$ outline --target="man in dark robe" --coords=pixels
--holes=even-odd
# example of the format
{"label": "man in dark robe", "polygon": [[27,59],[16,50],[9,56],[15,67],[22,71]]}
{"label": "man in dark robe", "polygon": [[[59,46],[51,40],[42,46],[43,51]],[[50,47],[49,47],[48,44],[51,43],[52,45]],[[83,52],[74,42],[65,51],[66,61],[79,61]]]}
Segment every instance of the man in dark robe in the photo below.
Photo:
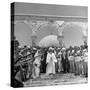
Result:
{"label": "man in dark robe", "polygon": [[63,69],[64,74],[65,73],[69,72],[69,68],[70,68],[68,57],[66,51],[63,51],[62,57],[62,61],[61,61]]}
{"label": "man in dark robe", "polygon": [[40,72],[42,73],[46,73],[46,60],[47,54],[47,50],[45,50],[42,58],[44,59],[41,61],[41,71]]}

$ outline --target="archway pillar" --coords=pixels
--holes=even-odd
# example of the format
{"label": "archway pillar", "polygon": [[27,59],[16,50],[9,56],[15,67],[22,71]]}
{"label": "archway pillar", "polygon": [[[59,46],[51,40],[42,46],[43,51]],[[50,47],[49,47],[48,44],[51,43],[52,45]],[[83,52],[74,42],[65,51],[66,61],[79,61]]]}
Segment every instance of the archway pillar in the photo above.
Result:
{"label": "archway pillar", "polygon": [[36,46],[36,42],[37,36],[35,35],[33,35],[31,36],[32,40],[32,46]]}
{"label": "archway pillar", "polygon": [[[62,35],[63,29],[65,25],[65,24],[64,20],[62,24],[58,22],[54,21],[50,19],[51,20],[42,21],[32,20],[29,18],[24,18],[26,19],[16,20],[15,19],[14,24],[16,24],[20,22],[25,23],[27,26],[28,24],[28,28],[29,26],[32,30],[32,36],[30,37],[32,40],[32,46],[36,46],[36,41],[38,37],[37,36],[37,32],[41,26],[45,25],[46,24],[51,24],[56,26],[58,30],[57,40],[59,41],[60,47],[63,47],[63,40],[64,36]],[[61,22],[62,22],[62,21],[61,20]]]}
{"label": "archway pillar", "polygon": [[83,38],[82,36],[84,44],[85,45],[89,44],[88,43],[88,28],[87,28],[83,30]]}
{"label": "archway pillar", "polygon": [[64,36],[62,35],[57,35],[57,39],[59,42],[60,48],[64,47],[63,46],[63,40]]}
{"label": "archway pillar", "polygon": [[[57,39],[59,42],[60,47],[59,45],[60,48],[65,47],[63,39],[64,39],[63,32],[65,25],[66,27],[66,22],[63,22],[58,29],[58,32]],[[59,24],[59,23],[58,22],[58,24]]]}
{"label": "archway pillar", "polygon": [[88,36],[83,36],[83,41],[85,46],[89,45],[88,44]]}
{"label": "archway pillar", "polygon": [[32,30],[32,37],[31,35],[32,41],[32,46],[36,46],[36,41],[38,37],[37,34],[37,32],[40,27],[41,26],[47,22],[40,21],[36,21],[31,23],[33,25]]}

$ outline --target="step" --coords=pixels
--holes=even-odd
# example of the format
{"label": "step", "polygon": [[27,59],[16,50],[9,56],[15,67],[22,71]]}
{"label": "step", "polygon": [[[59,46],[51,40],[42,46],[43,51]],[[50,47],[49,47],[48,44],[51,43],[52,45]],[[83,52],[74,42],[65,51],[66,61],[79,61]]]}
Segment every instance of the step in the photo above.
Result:
{"label": "step", "polygon": [[29,80],[28,81],[24,83],[24,86],[28,87],[26,86],[33,86],[31,87],[36,86],[46,86],[59,85],[73,84],[87,83],[88,82],[86,78],[83,78],[79,76],[75,76],[74,74],[56,74],[56,75],[52,77],[47,77],[49,76],[45,77],[46,76],[42,74],[42,78],[35,79]]}

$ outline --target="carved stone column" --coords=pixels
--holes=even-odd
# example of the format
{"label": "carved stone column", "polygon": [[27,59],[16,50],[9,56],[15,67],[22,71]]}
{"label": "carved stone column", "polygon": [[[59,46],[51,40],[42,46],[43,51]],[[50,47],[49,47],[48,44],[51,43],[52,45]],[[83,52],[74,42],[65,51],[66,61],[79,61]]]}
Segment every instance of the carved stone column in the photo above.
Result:
{"label": "carved stone column", "polygon": [[[59,41],[59,44],[61,48],[65,46],[63,40],[64,36],[62,34],[64,27],[64,26],[67,24],[63,22],[59,27],[58,30],[57,40]],[[58,22],[58,24],[59,24],[59,23]]]}
{"label": "carved stone column", "polygon": [[83,36],[83,41],[85,46],[87,46],[88,41],[86,40],[88,40],[88,36]]}
{"label": "carved stone column", "polygon": [[57,38],[57,39],[59,42],[60,47],[62,48],[64,45],[63,44],[63,40],[64,36],[62,35],[63,36],[58,35]]}
{"label": "carved stone column", "polygon": [[85,45],[87,45],[88,41],[88,29],[84,30],[83,31],[83,38],[82,36],[84,44]]}
{"label": "carved stone column", "polygon": [[38,37],[37,36],[37,32],[41,25],[42,27],[42,25],[46,23],[42,21],[33,21],[35,22],[31,22],[32,26],[33,26],[32,29],[32,37],[31,35],[32,41],[32,46],[36,46],[36,41]]}
{"label": "carved stone column", "polygon": [[32,40],[32,46],[36,46],[36,42],[37,36],[35,35],[33,35],[31,36]]}

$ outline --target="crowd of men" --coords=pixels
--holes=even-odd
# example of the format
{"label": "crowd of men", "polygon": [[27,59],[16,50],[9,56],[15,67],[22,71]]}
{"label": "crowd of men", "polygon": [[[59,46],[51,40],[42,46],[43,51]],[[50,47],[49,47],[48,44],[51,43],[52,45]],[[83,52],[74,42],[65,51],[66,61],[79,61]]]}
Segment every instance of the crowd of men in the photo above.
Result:
{"label": "crowd of men", "polygon": [[15,78],[20,81],[25,81],[32,78],[34,79],[36,78],[40,78],[40,76],[43,72],[46,76],[49,75],[47,76],[53,75],[59,73],[57,74],[66,73],[73,73],[75,75],[79,75],[87,78],[88,76],[88,46],[83,45],[79,47],[75,46],[77,47],[72,47],[70,46],[69,48],[61,47],[63,48],[59,47],[52,46],[48,47],[41,47],[37,46],[33,47],[27,46],[21,47],[17,42],[14,52],[14,63],[15,69],[14,67],[15,74]]}

